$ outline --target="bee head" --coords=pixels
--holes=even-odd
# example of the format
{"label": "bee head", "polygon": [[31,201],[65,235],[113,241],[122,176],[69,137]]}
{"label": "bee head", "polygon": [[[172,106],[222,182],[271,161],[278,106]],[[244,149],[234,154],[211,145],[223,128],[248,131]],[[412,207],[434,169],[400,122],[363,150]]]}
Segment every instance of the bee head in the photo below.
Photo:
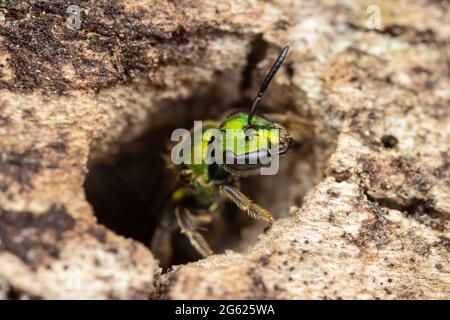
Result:
{"label": "bee head", "polygon": [[261,167],[269,167],[275,156],[285,153],[289,149],[290,140],[286,129],[280,125],[255,114],[258,105],[270,82],[286,58],[289,47],[285,46],[264,79],[258,92],[254,99],[249,113],[238,113],[230,115],[220,126],[220,129],[223,139],[222,143],[226,169],[231,172],[238,175],[251,175],[259,173]]}
{"label": "bee head", "polygon": [[288,133],[286,129],[280,125],[260,116],[253,116],[250,125],[248,123],[248,113],[237,113],[228,117],[220,126],[222,138],[221,144],[223,149],[224,165],[227,170],[236,175],[246,176],[258,174],[261,167],[269,167],[274,158],[286,152],[290,145],[290,141]]}

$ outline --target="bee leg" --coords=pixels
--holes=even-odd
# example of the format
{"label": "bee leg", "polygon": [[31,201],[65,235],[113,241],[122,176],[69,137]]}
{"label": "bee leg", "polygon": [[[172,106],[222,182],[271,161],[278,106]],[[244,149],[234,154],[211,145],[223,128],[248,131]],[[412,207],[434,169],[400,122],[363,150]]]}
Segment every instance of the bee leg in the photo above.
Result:
{"label": "bee leg", "polygon": [[204,257],[211,255],[214,253],[208,244],[205,239],[198,230],[198,228],[194,221],[194,218],[190,212],[185,207],[179,206],[175,210],[175,214],[179,225],[182,233],[188,238],[192,246]]}
{"label": "bee leg", "polygon": [[295,140],[300,141],[305,138],[313,137],[314,133],[315,127],[313,123],[289,111],[289,112],[283,114],[279,113],[268,113],[264,114],[267,118],[274,122],[278,123],[288,129]]}
{"label": "bee leg", "polygon": [[191,219],[196,226],[197,228],[196,227],[197,230],[206,231],[208,230],[208,226],[212,223],[213,219],[213,217],[209,212],[201,213],[197,213],[196,211],[196,214],[190,216]]}
{"label": "bee leg", "polygon": [[177,228],[174,215],[169,213],[170,212],[165,212],[154,233],[151,243],[151,251],[160,262],[161,267],[166,268],[170,266],[173,255],[172,237],[173,233]]}
{"label": "bee leg", "polygon": [[274,220],[272,216],[268,211],[257,204],[253,202],[250,199],[237,189],[230,185],[224,184],[221,188],[222,193],[230,200],[236,204],[241,210],[246,212],[249,216],[255,219],[267,222],[272,224]]}
{"label": "bee leg", "polygon": [[199,230],[205,231],[208,230],[208,226],[212,223],[214,219],[214,215],[220,205],[220,203],[216,201],[211,204],[206,210],[200,210],[196,211],[195,215],[191,215],[190,217]]}

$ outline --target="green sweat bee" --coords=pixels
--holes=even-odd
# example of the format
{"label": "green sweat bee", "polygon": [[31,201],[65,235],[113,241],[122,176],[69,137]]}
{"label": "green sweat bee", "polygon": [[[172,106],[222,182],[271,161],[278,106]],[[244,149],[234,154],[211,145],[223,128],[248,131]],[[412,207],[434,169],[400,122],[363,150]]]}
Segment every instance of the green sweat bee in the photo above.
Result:
{"label": "green sweat bee", "polygon": [[[239,112],[228,115],[223,121],[206,121],[200,129],[193,128],[181,146],[191,151],[188,160],[196,157],[197,161],[186,161],[177,164],[173,164],[173,157],[167,161],[170,169],[176,172],[177,182],[163,211],[162,216],[151,243],[152,251],[160,261],[162,265],[167,265],[173,253],[171,243],[174,232],[180,232],[186,236],[193,248],[203,257],[211,255],[213,251],[200,231],[213,221],[213,214],[217,209],[221,199],[228,199],[237,205],[239,209],[255,219],[263,221],[270,225],[274,220],[271,214],[265,209],[251,200],[238,189],[237,184],[239,177],[249,176],[259,174],[261,170],[270,166],[276,156],[285,154],[291,146],[291,139],[286,127],[277,122],[292,122],[286,116],[276,115],[277,123],[255,114],[258,105],[270,82],[286,58],[289,49],[287,45],[281,52],[264,79],[248,113]],[[222,161],[210,161],[217,160],[217,155],[222,156]]]}

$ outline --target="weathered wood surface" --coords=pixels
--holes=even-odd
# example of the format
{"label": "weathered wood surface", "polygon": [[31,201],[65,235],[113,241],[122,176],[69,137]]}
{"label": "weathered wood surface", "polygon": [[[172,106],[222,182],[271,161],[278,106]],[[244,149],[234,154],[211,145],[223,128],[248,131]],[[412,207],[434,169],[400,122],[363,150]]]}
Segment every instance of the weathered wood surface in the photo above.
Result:
{"label": "weathered wood surface", "polygon": [[[380,30],[367,30],[368,2],[356,1],[347,3],[296,1],[151,1],[147,0],[37,1],[0,1],[0,297],[79,298],[288,298],[450,298],[450,243],[448,221],[450,213],[450,150],[449,5],[444,1],[377,1],[381,14]],[[145,245],[117,235],[98,224],[82,189],[88,162],[110,157],[123,142],[134,138],[150,127],[156,127],[183,115],[170,113],[180,104],[189,113],[188,98],[207,96],[212,92],[226,93],[220,107],[224,109],[248,93],[239,86],[244,75],[259,79],[281,45],[292,45],[288,62],[276,78],[264,104],[269,111],[286,107],[302,114],[317,124],[316,159],[322,159],[319,184],[310,190],[300,209],[292,203],[290,215],[277,221],[271,230],[260,236],[258,242],[241,253],[231,252],[179,267],[161,277],[157,262]],[[304,191],[301,164],[289,169],[299,183],[288,185],[293,198]],[[82,9],[79,28],[75,25],[69,3]],[[256,64],[247,69],[252,54],[261,56]]]}

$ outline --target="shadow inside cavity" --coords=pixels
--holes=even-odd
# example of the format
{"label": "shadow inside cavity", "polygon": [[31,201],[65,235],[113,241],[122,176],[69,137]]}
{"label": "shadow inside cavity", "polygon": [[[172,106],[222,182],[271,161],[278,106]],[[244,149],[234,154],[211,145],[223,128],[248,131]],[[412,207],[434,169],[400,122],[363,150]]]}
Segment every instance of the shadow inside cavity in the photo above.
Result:
{"label": "shadow inside cavity", "polygon": [[[170,193],[171,178],[167,173],[162,155],[166,151],[172,130],[179,127],[179,123],[175,125],[169,124],[157,130],[150,130],[134,141],[124,146],[122,151],[110,161],[91,165],[85,183],[86,197],[93,207],[98,221],[118,234],[137,240],[148,246],[159,221],[163,207]],[[277,219],[286,216],[290,205],[300,206],[303,196],[314,183],[317,173],[312,165],[316,160],[312,151],[312,143],[297,145],[287,156],[280,159],[280,169],[277,175],[269,176],[258,176],[241,179],[241,190],[253,200],[269,210]],[[256,241],[258,236],[266,226],[264,223],[255,222],[244,213],[238,210],[234,204],[225,202],[221,209],[221,219],[215,223],[205,235],[215,252],[223,252],[228,249],[243,250]],[[174,256],[170,264],[180,264],[197,260],[201,258],[181,233],[175,233],[173,239]],[[188,128],[191,122],[189,118],[184,125]],[[309,172],[304,168],[309,166]]]}
{"label": "shadow inside cavity", "polygon": [[[160,115],[153,116],[151,128],[135,140],[122,145],[120,153],[109,157],[107,162],[92,162],[85,183],[86,197],[93,207],[98,221],[118,234],[138,241],[149,247],[152,238],[161,216],[162,209],[170,194],[172,177],[168,175],[162,155],[167,152],[171,134],[177,128],[192,128],[194,120],[218,119],[235,107],[240,107],[251,104],[241,95],[237,94],[237,99],[231,98],[225,100],[225,91],[220,89],[207,90],[209,94],[173,106],[161,108]],[[275,219],[287,216],[289,207],[293,205],[300,206],[306,192],[319,182],[322,176],[323,167],[317,164],[324,162],[322,149],[327,147],[316,143],[315,138],[296,144],[286,157],[281,157],[279,173],[273,176],[258,176],[241,179],[241,190],[253,200],[274,214]],[[256,242],[259,235],[267,225],[253,220],[244,213],[238,210],[234,204],[226,202],[220,209],[220,218],[204,234],[214,251],[220,253],[228,249],[242,251]],[[177,232],[172,239],[174,254],[170,265],[195,261],[201,258],[184,236]],[[233,83],[229,80],[217,81],[217,87],[223,87],[223,83]],[[274,106],[270,106],[270,112],[276,111]],[[264,110],[263,103],[260,111]]]}

